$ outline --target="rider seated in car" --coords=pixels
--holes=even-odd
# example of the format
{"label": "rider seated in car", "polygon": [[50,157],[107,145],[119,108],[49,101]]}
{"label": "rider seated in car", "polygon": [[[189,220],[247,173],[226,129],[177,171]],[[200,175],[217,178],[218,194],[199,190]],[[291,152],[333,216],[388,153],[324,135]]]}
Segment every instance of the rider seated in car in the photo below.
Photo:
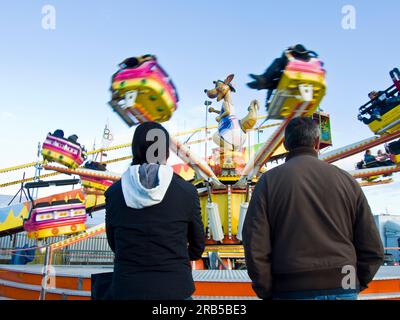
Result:
{"label": "rider seated in car", "polygon": [[269,89],[268,95],[268,99],[271,95],[272,91],[276,89],[278,85],[283,72],[289,62],[288,55],[296,59],[308,62],[311,58],[319,56],[313,51],[308,50],[301,44],[297,44],[290,47],[282,53],[281,57],[275,59],[272,63],[266,70],[263,74],[259,75],[252,74],[248,75],[255,80],[246,84],[251,88],[259,90],[265,89]]}
{"label": "rider seated in car", "polygon": [[78,144],[78,136],[75,134],[72,135],[67,138],[67,140],[79,146],[81,146],[79,142]]}
{"label": "rider seated in car", "polygon": [[372,155],[371,150],[367,149],[364,155],[364,160],[366,167],[370,168],[373,167],[378,167],[379,165],[379,164],[376,159],[376,157]]}
{"label": "rider seated in car", "polygon": [[84,165],[85,168],[95,170],[102,171],[106,171],[106,164],[100,163],[101,162],[91,161],[87,161]]}
{"label": "rider seated in car", "polygon": [[64,134],[63,130],[59,129],[55,130],[53,134],[50,134],[53,136],[58,138],[62,138],[62,139],[64,138]]}
{"label": "rider seated in car", "polygon": [[382,152],[382,150],[378,150],[377,154],[376,159],[381,166],[389,166],[394,164],[394,162],[390,160],[390,156],[386,153]]}
{"label": "rider seated in car", "polygon": [[400,104],[400,96],[387,97],[385,93],[381,91],[377,92],[378,91],[373,91],[368,94],[368,97],[372,100],[374,100],[370,108],[370,113],[372,121],[375,120],[381,121],[381,116],[383,115],[395,107]]}
{"label": "rider seated in car", "polygon": [[364,157],[365,166],[368,168],[372,168],[384,166],[389,166],[394,164],[392,161],[385,158],[381,150],[378,151],[378,155],[377,156],[373,156],[371,153],[371,150],[366,150]]}
{"label": "rider seated in car", "polygon": [[[376,120],[381,121],[381,115],[383,114],[382,109],[382,105],[381,105],[384,101],[386,96],[383,92],[371,91],[368,95],[371,101],[375,99],[376,99],[367,109],[360,114],[359,113],[358,119],[367,125]],[[366,116],[368,115],[369,117]]]}
{"label": "rider seated in car", "polygon": [[119,64],[119,66],[121,69],[130,68],[135,68],[137,67],[144,62],[154,60],[156,59],[154,55],[147,54],[142,56],[136,57],[131,57],[126,59]]}

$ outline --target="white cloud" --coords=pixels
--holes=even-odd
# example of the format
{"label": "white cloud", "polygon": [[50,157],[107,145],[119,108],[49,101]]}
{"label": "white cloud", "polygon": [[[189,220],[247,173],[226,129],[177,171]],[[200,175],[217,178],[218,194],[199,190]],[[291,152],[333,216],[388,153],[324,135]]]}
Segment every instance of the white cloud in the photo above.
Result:
{"label": "white cloud", "polygon": [[386,185],[380,185],[362,188],[367,198],[371,208],[374,214],[388,213],[391,214],[400,214],[399,202],[400,192],[400,181],[396,181]]}
{"label": "white cloud", "polygon": [[16,115],[13,113],[6,111],[4,111],[0,113],[0,120],[3,121],[7,121],[16,119]]}

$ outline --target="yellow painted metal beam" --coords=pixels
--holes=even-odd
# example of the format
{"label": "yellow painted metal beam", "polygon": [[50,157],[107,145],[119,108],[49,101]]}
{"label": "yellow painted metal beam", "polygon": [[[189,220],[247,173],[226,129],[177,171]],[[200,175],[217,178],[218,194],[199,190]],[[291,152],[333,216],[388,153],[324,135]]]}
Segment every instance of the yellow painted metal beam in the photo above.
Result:
{"label": "yellow painted metal beam", "polygon": [[[34,177],[30,177],[28,178],[22,179],[0,184],[0,188],[8,187],[14,185],[32,181],[34,180]],[[103,161],[100,163],[106,164],[113,163],[121,161],[128,160],[132,158],[132,156],[124,156],[126,157],[121,157],[119,158]],[[52,172],[54,173],[44,174],[39,177],[42,178],[46,178],[61,174],[61,172]]]}
{"label": "yellow painted metal beam", "polygon": [[10,167],[6,168],[0,169],[0,173],[4,173],[17,170],[23,169],[27,168],[32,167],[38,164],[42,164],[44,162],[42,161],[38,162],[32,162],[15,166]]}
{"label": "yellow painted metal beam", "polygon": [[[92,150],[87,152],[88,155],[96,154],[101,152],[112,151],[116,150],[130,147],[132,143],[125,143],[118,145],[112,146],[105,148],[100,148]],[[32,162],[15,166],[0,169],[0,173],[4,173],[32,167],[39,164],[44,164],[43,160],[38,162]],[[175,133],[173,136],[177,137],[186,135],[191,133],[204,131],[206,127],[204,127],[194,129],[182,131]],[[261,127],[253,129],[252,130],[262,129],[279,125],[277,124],[272,124],[268,125],[262,126]],[[206,129],[216,129],[218,125],[212,125]],[[264,119],[266,116],[260,116],[256,119]],[[198,144],[204,141],[204,139],[197,141]],[[194,143],[188,143],[191,144],[196,144]]]}

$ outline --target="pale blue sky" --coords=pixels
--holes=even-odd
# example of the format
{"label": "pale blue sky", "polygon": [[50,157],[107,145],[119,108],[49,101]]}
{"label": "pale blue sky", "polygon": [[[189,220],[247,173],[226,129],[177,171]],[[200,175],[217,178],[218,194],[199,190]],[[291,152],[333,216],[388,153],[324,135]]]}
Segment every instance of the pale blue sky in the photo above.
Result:
{"label": "pale blue sky", "polygon": [[[62,127],[66,133],[76,132],[84,144],[91,146],[95,137],[99,137],[107,119],[116,137],[116,141],[127,141],[132,133],[107,105],[111,75],[120,61],[126,57],[154,52],[173,79],[177,87],[181,100],[172,121],[178,129],[194,128],[203,124],[205,95],[203,89],[212,85],[212,81],[234,72],[237,92],[233,98],[238,113],[243,116],[250,100],[258,98],[263,102],[265,93],[247,89],[248,73],[261,73],[274,58],[287,46],[299,42],[318,52],[326,65],[328,90],[321,107],[330,113],[335,147],[341,146],[371,136],[370,130],[356,119],[358,107],[366,101],[367,93],[373,89],[381,89],[390,85],[389,70],[399,64],[398,54],[400,49],[396,25],[400,5],[399,1],[314,1],[310,0],[294,1],[180,1],[176,0],[130,1],[30,1],[4,2],[0,3],[0,40],[2,44],[0,55],[0,84],[2,95],[0,103],[0,145],[3,151],[0,160],[0,167],[32,161],[36,156],[37,141],[42,141],[48,131]],[[399,196],[399,182],[390,185],[371,188],[367,192],[376,211],[397,210],[393,197]],[[42,5],[51,4],[56,8],[56,29],[49,31],[41,27]],[[345,30],[341,27],[342,7],[349,4],[356,8],[356,30]],[[345,168],[352,169],[353,160],[344,163]]]}

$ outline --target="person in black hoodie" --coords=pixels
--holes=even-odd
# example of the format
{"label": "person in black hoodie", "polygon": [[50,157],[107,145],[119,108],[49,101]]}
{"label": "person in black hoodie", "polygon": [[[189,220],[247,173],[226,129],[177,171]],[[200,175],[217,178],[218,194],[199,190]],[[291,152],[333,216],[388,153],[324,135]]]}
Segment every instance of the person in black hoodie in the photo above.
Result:
{"label": "person in black hoodie", "polygon": [[[113,299],[172,299],[177,300],[190,298],[195,289],[191,271],[190,261],[200,259],[205,247],[205,237],[197,191],[194,186],[173,172],[172,168],[165,164],[169,155],[169,135],[166,129],[156,122],[145,122],[137,127],[132,142],[133,163],[119,181],[113,184],[105,193],[106,201],[106,230],[108,242],[115,255],[114,271],[110,293]],[[159,159],[148,159],[156,144],[161,148],[157,150]],[[152,141],[148,140],[153,129],[157,139]]]}

